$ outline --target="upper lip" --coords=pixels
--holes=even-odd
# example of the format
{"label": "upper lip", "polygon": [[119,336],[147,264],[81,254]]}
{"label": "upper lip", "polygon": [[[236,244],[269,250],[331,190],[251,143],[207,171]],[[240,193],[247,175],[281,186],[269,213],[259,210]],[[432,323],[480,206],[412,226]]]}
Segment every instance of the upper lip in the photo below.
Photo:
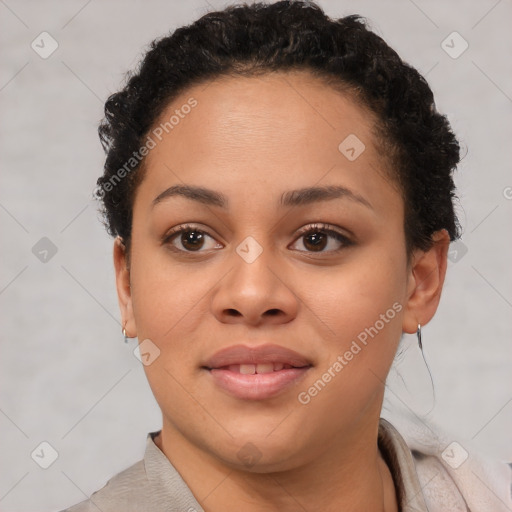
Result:
{"label": "upper lip", "polygon": [[311,362],[307,358],[292,350],[275,344],[268,344],[255,347],[251,347],[244,345],[238,345],[232,346],[219,350],[205,362],[204,367],[211,369],[219,368],[231,365],[242,364],[281,363],[296,367],[300,367],[311,366]]}

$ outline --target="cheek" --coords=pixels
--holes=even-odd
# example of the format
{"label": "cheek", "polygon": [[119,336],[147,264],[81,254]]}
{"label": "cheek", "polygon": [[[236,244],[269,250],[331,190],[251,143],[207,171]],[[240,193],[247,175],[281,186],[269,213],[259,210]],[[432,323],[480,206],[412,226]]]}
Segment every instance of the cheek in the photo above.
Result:
{"label": "cheek", "polygon": [[363,405],[371,402],[374,395],[383,391],[384,382],[395,355],[402,331],[401,317],[404,309],[405,263],[403,253],[387,249],[388,251],[370,251],[361,254],[346,266],[339,267],[337,271],[330,269],[326,275],[316,282],[315,293],[310,288],[307,300],[312,312],[311,317],[317,327],[318,345],[322,344],[325,350],[315,378],[302,389],[304,400],[312,399],[312,409],[319,414],[325,409],[330,410],[343,402],[345,412],[350,411],[355,414]]}
{"label": "cheek", "polygon": [[209,290],[215,287],[221,273],[217,270],[210,269],[207,263],[187,264],[178,264],[170,259],[164,251],[152,249],[133,261],[132,278],[132,295],[134,315],[139,340],[150,339],[156,346],[160,356],[154,362],[144,368],[150,385],[157,400],[163,409],[174,412],[179,416],[184,404],[191,408],[190,393],[196,393],[197,377],[200,372],[198,361],[213,332],[207,327],[212,325]]}
{"label": "cheek", "polygon": [[[355,337],[366,328],[375,324],[383,314],[390,318],[390,322],[386,324],[386,332],[388,325],[401,323],[397,309],[402,309],[405,297],[404,292],[406,286],[405,257],[398,251],[377,251],[373,248],[361,252],[347,263],[336,268],[332,267],[321,273],[316,272],[308,277],[297,276],[296,284],[302,288],[296,291],[308,305],[305,311],[327,339],[338,339],[344,342]],[[393,308],[395,302],[402,306]]]}
{"label": "cheek", "polygon": [[133,259],[131,268],[133,309],[139,341],[149,339],[157,348],[158,357],[144,368],[148,381],[160,407],[178,421],[189,416],[192,412],[184,412],[190,410],[198,417],[205,411],[193,409],[198,405],[189,397],[196,392],[194,378],[197,370],[197,344],[195,340],[199,340],[200,319],[205,317],[208,302],[204,292],[210,287],[211,272],[207,270],[200,270],[199,266],[170,264],[170,259],[165,257],[165,251],[153,248],[141,249]]}
{"label": "cheek", "polygon": [[203,264],[187,264],[171,263],[171,259],[162,248],[147,246],[138,250],[132,261],[131,274],[133,307],[138,334],[157,340],[169,337],[173,331],[182,331],[190,320],[204,305],[204,295],[213,277]]}

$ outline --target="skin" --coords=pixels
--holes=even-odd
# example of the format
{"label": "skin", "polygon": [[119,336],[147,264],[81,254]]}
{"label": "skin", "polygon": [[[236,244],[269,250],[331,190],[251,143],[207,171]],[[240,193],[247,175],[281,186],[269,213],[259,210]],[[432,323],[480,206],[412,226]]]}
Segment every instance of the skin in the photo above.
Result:
{"label": "skin", "polygon": [[[282,72],[251,78],[229,77],[192,87],[175,99],[161,116],[164,121],[192,96],[199,104],[150,152],[145,162],[145,175],[135,196],[129,261],[119,238],[113,246],[120,309],[128,335],[151,340],[161,353],[144,371],[163,414],[163,428],[155,442],[174,465],[206,511],[240,510],[249,511],[338,510],[341,502],[345,511],[398,510],[392,477],[377,448],[377,433],[386,377],[403,333],[415,333],[418,323],[425,326],[437,310],[444,279],[449,238],[445,230],[435,233],[432,250],[414,252],[408,261],[405,246],[403,201],[395,183],[388,178],[386,157],[380,153],[372,134],[373,116],[350,99],[305,72]],[[274,342],[306,356],[314,364],[301,381],[274,398],[258,401],[236,399],[212,384],[211,375],[200,366],[219,349],[241,343],[255,346]],[[305,406],[296,397],[313,385],[364,330],[374,324],[396,302],[403,307],[353,359]],[[371,204],[371,208],[346,196],[293,207],[280,207],[281,194],[293,189],[328,185],[341,185]],[[230,203],[226,209],[178,196],[168,197],[154,205],[153,200],[172,185],[198,185],[224,194]],[[320,252],[315,252],[310,237],[298,234],[300,229],[315,223],[326,223],[354,242],[347,246],[330,236]],[[191,222],[208,235],[198,253],[183,245],[179,234],[173,241],[162,241],[172,228]],[[339,143],[353,133],[365,144],[365,151],[353,162],[338,150]],[[235,250],[248,235],[254,238],[264,250],[254,262],[248,264]],[[254,465],[247,465],[236,455],[249,442],[257,448]]]}

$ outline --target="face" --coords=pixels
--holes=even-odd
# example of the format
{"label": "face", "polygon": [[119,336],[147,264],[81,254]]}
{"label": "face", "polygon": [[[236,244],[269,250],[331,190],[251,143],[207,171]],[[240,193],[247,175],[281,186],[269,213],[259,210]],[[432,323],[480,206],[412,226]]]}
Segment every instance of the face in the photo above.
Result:
{"label": "face", "polygon": [[388,178],[386,157],[378,151],[372,134],[373,120],[367,111],[306,73],[293,72],[250,78],[224,78],[188,89],[165,110],[155,128],[175,116],[168,130],[152,130],[156,144],[144,161],[146,172],[135,196],[129,272],[121,247],[116,245],[115,256],[121,311],[129,334],[145,344],[147,377],[163,414],[163,435],[179,437],[206,455],[236,467],[253,460],[252,471],[268,471],[294,467],[313,459],[328,448],[358,450],[357,433],[375,428],[380,414],[385,380],[403,331],[414,332],[418,323],[426,323],[437,305],[436,297],[444,274],[439,253],[423,254],[413,261],[441,267],[436,287],[417,264],[407,265],[403,201],[394,183]]}

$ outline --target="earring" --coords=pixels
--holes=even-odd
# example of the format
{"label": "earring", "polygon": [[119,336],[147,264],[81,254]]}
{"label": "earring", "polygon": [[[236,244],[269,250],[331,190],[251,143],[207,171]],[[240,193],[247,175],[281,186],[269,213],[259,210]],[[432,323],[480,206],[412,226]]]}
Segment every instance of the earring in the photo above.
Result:
{"label": "earring", "polygon": [[420,350],[423,351],[422,342],[421,328],[421,324],[418,323],[417,331],[417,335],[418,343]]}
{"label": "earring", "polygon": [[124,337],[124,342],[127,343],[128,343],[128,337],[126,331],[126,322],[125,325],[122,330],[122,333]]}
{"label": "earring", "polygon": [[432,407],[425,416],[429,414],[433,410],[436,400],[436,396],[434,384],[432,374],[429,366],[426,360],[425,355],[423,351],[422,339],[421,328],[421,324],[418,323],[417,329],[417,333],[418,345],[420,349],[422,356],[428,371],[432,386],[433,394],[433,403],[434,405]]}

